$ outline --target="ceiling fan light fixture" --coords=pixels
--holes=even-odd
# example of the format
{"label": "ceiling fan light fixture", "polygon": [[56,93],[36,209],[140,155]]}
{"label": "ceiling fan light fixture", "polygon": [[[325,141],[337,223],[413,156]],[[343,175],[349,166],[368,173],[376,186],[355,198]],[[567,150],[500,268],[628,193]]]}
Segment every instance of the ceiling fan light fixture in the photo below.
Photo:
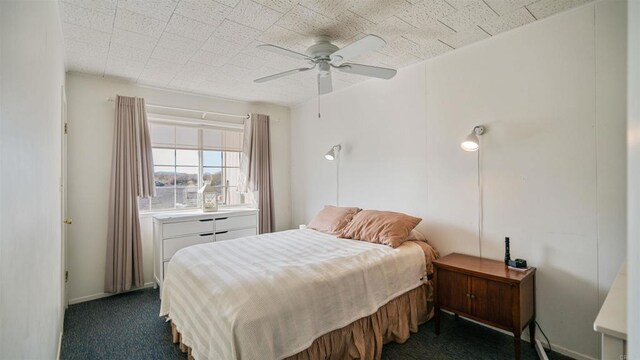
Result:
{"label": "ceiling fan light fixture", "polygon": [[328,62],[320,62],[318,65],[319,69],[319,73],[321,77],[325,77],[329,75],[330,73],[330,66]]}

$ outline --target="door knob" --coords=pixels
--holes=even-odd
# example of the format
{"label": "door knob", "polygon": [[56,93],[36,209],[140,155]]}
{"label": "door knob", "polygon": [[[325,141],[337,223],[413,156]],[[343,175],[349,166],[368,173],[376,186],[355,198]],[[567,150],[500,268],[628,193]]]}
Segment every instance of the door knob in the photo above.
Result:
{"label": "door knob", "polygon": [[66,224],[72,224],[73,220],[74,219],[68,218],[67,218],[63,221],[65,225]]}

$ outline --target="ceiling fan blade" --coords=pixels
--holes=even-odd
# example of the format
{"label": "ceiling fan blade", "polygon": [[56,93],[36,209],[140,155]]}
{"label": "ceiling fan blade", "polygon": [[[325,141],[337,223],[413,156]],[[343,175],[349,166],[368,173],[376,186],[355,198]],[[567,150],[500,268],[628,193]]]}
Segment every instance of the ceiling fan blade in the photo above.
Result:
{"label": "ceiling fan blade", "polygon": [[286,76],[310,70],[315,68],[315,66],[308,68],[302,68],[294,69],[279,73],[271,75],[257,79],[254,80],[255,83],[261,83],[269,81],[280,78]]}
{"label": "ceiling fan blade", "polygon": [[397,71],[394,69],[380,67],[374,66],[351,63],[344,63],[343,65],[336,67],[339,71],[354,74],[384,79],[391,79],[396,75]]}
{"label": "ceiling fan blade", "polygon": [[385,40],[375,35],[366,35],[366,36],[346,46],[330,55],[331,61],[332,64],[337,65],[345,61],[359,56],[367,52],[378,50],[385,46],[386,44]]}
{"label": "ceiling fan blade", "polygon": [[332,92],[332,81],[331,74],[330,72],[325,75],[326,76],[321,76],[320,72],[318,75],[318,90],[320,95],[323,95]]}
{"label": "ceiling fan blade", "polygon": [[262,44],[257,46],[257,48],[277,54],[301,60],[306,60],[310,58],[307,55],[286,49],[275,45],[267,44]]}

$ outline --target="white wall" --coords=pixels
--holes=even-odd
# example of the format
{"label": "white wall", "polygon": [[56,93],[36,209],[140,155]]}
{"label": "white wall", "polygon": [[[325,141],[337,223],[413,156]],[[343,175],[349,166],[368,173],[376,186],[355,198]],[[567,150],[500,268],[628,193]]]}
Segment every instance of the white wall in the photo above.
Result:
{"label": "white wall", "polygon": [[628,316],[627,320],[628,328],[628,336],[627,340],[629,360],[640,359],[640,224],[638,220],[640,216],[640,173],[640,1],[630,1],[628,19],[628,143],[628,226],[629,230],[628,239]]}
{"label": "white wall", "polygon": [[292,225],[306,223],[325,204],[336,204],[336,162],[326,161],[323,155],[335,144],[343,144],[340,156],[340,206],[355,205],[366,208],[380,208],[393,209],[423,216],[427,190],[424,185],[426,174],[426,144],[423,136],[426,132],[425,114],[425,103],[424,64],[403,70],[391,81],[374,80],[347,90],[324,96],[321,102],[321,118],[317,119],[317,103],[310,102],[292,109]]}
{"label": "white wall", "polygon": [[341,204],[407,212],[424,218],[419,226],[442,255],[454,252],[478,255],[478,210],[477,153],[466,153],[458,146],[475,125],[484,124],[489,128],[482,140],[484,216],[482,246],[484,258],[503,259],[504,236],[512,237],[512,256],[525,258],[537,269],[537,303],[538,320],[556,348],[574,356],[599,357],[598,338],[591,325],[625,254],[625,118],[625,55],[626,3],[619,1],[593,3],[506,33],[403,70],[392,81],[369,81],[322,98],[323,119],[316,119],[317,102],[312,101],[292,108],[292,223],[305,223],[326,203],[335,202],[335,164],[323,160],[322,156],[332,143],[344,144],[340,173]]}
{"label": "white wall", "polygon": [[[627,177],[626,144],[620,140],[626,138],[627,122],[619,120],[627,118],[627,100],[626,96],[627,72],[626,52],[627,48],[627,22],[626,1],[615,0],[614,6],[607,2],[596,3],[595,31],[596,93],[595,101],[597,162],[598,239],[615,239],[616,244],[627,237],[627,218],[626,214],[627,186]],[[605,299],[608,291],[620,268],[620,261],[626,257],[626,246],[607,246],[606,240],[598,248],[600,293],[599,302],[600,307]]]}
{"label": "white wall", "polygon": [[64,311],[61,299],[61,206],[59,184],[61,170],[61,95],[64,82],[63,47],[61,25],[56,2],[1,1],[0,6],[0,147],[0,198],[0,341],[1,357],[9,359],[52,359],[56,357]]}
{"label": "white wall", "polygon": [[[289,108],[275,105],[223,100],[209,97],[145,87],[119,80],[69,73],[67,77],[69,134],[68,139],[68,182],[69,190],[68,207],[69,215],[74,221],[69,230],[68,244],[69,297],[71,303],[103,296],[106,245],[108,200],[114,118],[114,103],[106,101],[108,97],[114,98],[116,94],[144,97],[147,103],[231,113],[242,113],[255,112],[271,115],[271,129],[275,214],[277,231],[290,228],[290,137]],[[153,265],[152,216],[141,216],[143,243],[144,281],[149,284],[153,281]]]}

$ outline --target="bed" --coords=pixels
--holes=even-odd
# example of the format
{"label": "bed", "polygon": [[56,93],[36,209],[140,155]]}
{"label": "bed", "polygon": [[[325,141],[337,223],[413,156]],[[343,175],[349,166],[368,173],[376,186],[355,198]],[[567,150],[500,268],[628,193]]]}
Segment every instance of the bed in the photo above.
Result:
{"label": "bed", "polygon": [[173,339],[190,357],[201,359],[380,359],[383,344],[392,341],[403,343],[418,326],[433,316],[432,285],[429,276],[432,270],[431,260],[437,257],[436,251],[423,241],[407,241],[397,248],[356,240],[344,239],[309,229],[300,229],[247,237],[228,241],[198,245],[182,249],[172,257],[164,282],[160,314],[171,319]]}

